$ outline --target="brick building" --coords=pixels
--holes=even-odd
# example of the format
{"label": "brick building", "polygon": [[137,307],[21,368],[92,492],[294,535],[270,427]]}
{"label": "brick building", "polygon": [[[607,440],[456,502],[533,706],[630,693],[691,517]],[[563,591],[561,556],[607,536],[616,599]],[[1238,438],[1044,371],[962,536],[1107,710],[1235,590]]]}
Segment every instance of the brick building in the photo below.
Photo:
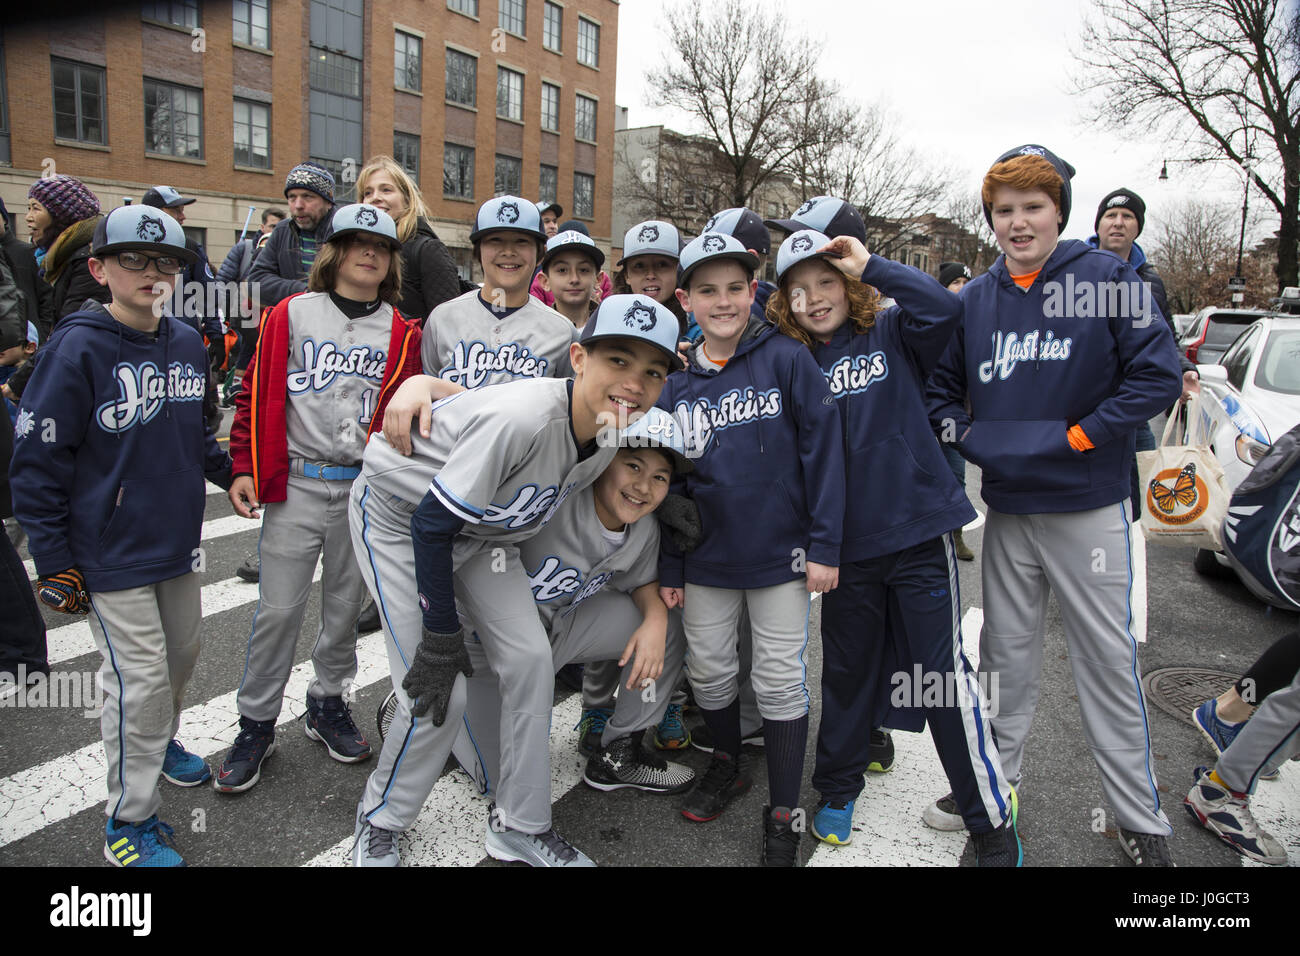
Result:
{"label": "brick building", "polygon": [[470,275],[469,224],[477,204],[502,191],[556,200],[606,248],[610,247],[618,0],[176,0],[172,2],[106,3],[73,17],[19,22],[9,14],[0,33],[0,191],[23,239],[26,190],[42,173],[64,172],[85,180],[107,210],[164,183],[199,199],[187,209],[186,229],[204,243],[216,265],[239,234],[250,207],[284,206],[283,179],[293,165],[309,157],[331,168],[340,182],[339,199],[353,198],[348,184],[368,156],[388,152],[417,177],[437,231],[466,275]]}

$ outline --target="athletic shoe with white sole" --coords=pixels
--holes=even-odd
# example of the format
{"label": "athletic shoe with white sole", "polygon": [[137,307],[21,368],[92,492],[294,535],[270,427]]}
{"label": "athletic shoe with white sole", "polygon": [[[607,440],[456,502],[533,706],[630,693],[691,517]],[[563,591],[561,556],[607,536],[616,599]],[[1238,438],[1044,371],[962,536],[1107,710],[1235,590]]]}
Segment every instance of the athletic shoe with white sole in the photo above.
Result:
{"label": "athletic shoe with white sole", "polygon": [[489,810],[489,821],[485,841],[486,852],[494,859],[509,862],[523,862],[535,867],[593,867],[597,864],[563,838],[552,828],[540,834],[529,834],[506,827],[501,821],[494,805]]}
{"label": "athletic shoe with white sole", "polygon": [[261,766],[276,749],[274,722],[252,722],[241,719],[241,731],[235,740],[231,750],[213,778],[214,790],[223,793],[237,793],[247,791],[260,780]]}
{"label": "athletic shoe with white sole", "polygon": [[353,721],[349,707],[341,697],[314,698],[309,694],[306,699],[307,711],[305,716],[304,731],[307,737],[324,744],[331,758],[342,763],[358,763],[371,757],[371,747]]}
{"label": "athletic shoe with white sole", "polygon": [[[1212,698],[1205,701],[1192,712],[1192,720],[1202,735],[1213,747],[1217,755],[1221,756],[1233,742],[1247,722],[1230,723],[1219,717],[1217,711],[1217,699]],[[1276,781],[1279,775],[1278,770],[1274,769],[1260,773],[1259,780]]]}
{"label": "athletic shoe with white sole", "polygon": [[588,759],[583,778],[590,787],[604,791],[631,788],[657,793],[669,794],[682,792],[690,788],[694,782],[696,773],[683,765],[669,762],[644,750],[641,744],[641,733],[619,737]]}
{"label": "athletic shoe with white sole", "polygon": [[197,755],[187,751],[176,739],[172,739],[167,747],[162,770],[162,777],[175,785],[183,787],[191,787],[199,785],[210,779],[212,774],[205,760]]}
{"label": "athletic shoe with white sole", "polygon": [[1175,867],[1169,851],[1167,837],[1163,835],[1132,831],[1122,827],[1118,836],[1121,847],[1137,866],[1148,867]]}
{"label": "athletic shoe with white sole", "polygon": [[182,867],[186,865],[172,841],[173,829],[154,815],[141,823],[131,824],[110,819],[106,821],[104,856],[114,866],[147,868]]}
{"label": "athletic shoe with white sole", "polygon": [[824,801],[813,816],[811,827],[814,837],[826,843],[838,846],[849,845],[852,837],[852,818],[855,804],[854,800]]}
{"label": "athletic shoe with white sole", "polygon": [[1280,842],[1259,827],[1250,811],[1248,794],[1232,791],[1212,781],[1208,767],[1197,767],[1194,776],[1194,783],[1183,804],[1193,818],[1243,856],[1270,865],[1285,865],[1288,859],[1286,851]]}
{"label": "athletic shoe with white sole", "polygon": [[578,750],[584,756],[591,757],[600,751],[603,732],[612,714],[611,710],[600,708],[584,710],[578,724],[575,728],[579,733]]}
{"label": "athletic shoe with white sole", "polygon": [[744,772],[743,758],[734,758],[721,751],[714,750],[708,770],[703,777],[698,779],[694,788],[687,794],[680,807],[682,815],[695,822],[708,822],[718,817],[729,803],[749,790],[751,782]]}
{"label": "athletic shoe with white sole", "polygon": [[400,857],[396,842],[399,833],[374,826],[367,819],[361,804],[358,804],[352,851],[352,866],[357,867],[399,867]]}
{"label": "athletic shoe with white sole", "polygon": [[923,812],[923,822],[928,826],[937,830],[953,832],[965,830],[965,822],[957,808],[953,794],[949,793],[927,806]]}
{"label": "athletic shoe with white sole", "polygon": [[655,729],[653,739],[655,748],[661,750],[678,750],[687,748],[691,741],[691,734],[685,725],[682,716],[682,706],[675,704],[669,704],[662,719]]}

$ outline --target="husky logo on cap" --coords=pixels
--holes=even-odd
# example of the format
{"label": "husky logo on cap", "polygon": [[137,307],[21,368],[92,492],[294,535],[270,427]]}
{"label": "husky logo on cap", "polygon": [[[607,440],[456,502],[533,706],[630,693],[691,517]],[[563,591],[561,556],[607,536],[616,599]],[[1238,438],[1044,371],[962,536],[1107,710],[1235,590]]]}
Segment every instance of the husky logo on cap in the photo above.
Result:
{"label": "husky logo on cap", "polygon": [[1124,206],[1128,204],[1128,197],[1124,195],[1119,195],[1111,198],[1106,204],[1106,208],[1109,208],[1117,206]]}
{"label": "husky logo on cap", "polygon": [[705,237],[702,243],[702,250],[707,253],[712,253],[724,251],[726,247],[725,241],[721,236],[715,235],[710,235]]}
{"label": "husky logo on cap", "polygon": [[137,237],[148,242],[161,242],[165,239],[166,233],[164,224],[161,219],[146,215],[142,215],[137,225],[136,230]]}
{"label": "husky logo on cap", "polygon": [[654,225],[647,225],[642,226],[637,236],[638,242],[651,243],[657,241],[660,235],[658,227]]}
{"label": "husky logo on cap", "polygon": [[375,210],[367,208],[359,208],[354,219],[359,226],[371,227],[378,223],[378,216]]}
{"label": "husky logo on cap", "polygon": [[624,322],[628,327],[643,332],[651,331],[658,322],[653,307],[636,300],[624,315]]}
{"label": "husky logo on cap", "polygon": [[791,252],[795,253],[799,253],[807,251],[811,249],[813,245],[812,239],[807,236],[799,236],[791,242]]}
{"label": "husky logo on cap", "polygon": [[1019,155],[1034,155],[1045,158],[1046,151],[1043,148],[1035,146],[1026,146],[1019,151]]}
{"label": "husky logo on cap", "polygon": [[794,214],[796,216],[801,216],[805,215],[809,212],[819,203],[819,199],[815,198],[810,198],[802,203],[796,210]]}
{"label": "husky logo on cap", "polygon": [[498,222],[513,223],[519,221],[520,212],[517,204],[513,202],[504,202],[498,208],[496,216]]}

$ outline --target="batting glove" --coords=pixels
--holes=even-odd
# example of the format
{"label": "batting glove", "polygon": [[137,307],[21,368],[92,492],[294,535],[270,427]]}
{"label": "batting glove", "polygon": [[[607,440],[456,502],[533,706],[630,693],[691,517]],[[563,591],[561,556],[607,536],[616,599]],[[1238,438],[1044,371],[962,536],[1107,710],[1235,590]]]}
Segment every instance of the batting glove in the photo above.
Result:
{"label": "batting glove", "polygon": [[37,585],[37,594],[42,603],[59,612],[70,614],[83,614],[89,611],[89,598],[84,578],[79,570],[72,568],[55,574],[38,578]]}
{"label": "batting glove", "polygon": [[421,641],[402,686],[412,700],[412,713],[418,717],[429,715],[434,725],[441,727],[444,721],[457,674],[473,676],[473,668],[464,644],[463,630],[459,629],[453,634],[436,633],[423,628]]}
{"label": "batting glove", "polygon": [[692,551],[698,546],[702,536],[702,528],[698,507],[692,499],[683,495],[670,493],[656,511],[656,515],[662,527],[666,530],[677,549],[684,553]]}

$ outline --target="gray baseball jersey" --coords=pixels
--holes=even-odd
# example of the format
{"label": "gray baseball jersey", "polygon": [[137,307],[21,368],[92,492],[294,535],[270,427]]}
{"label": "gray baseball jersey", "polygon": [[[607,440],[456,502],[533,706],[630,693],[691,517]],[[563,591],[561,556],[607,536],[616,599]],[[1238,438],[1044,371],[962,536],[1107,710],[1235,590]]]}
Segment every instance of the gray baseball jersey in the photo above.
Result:
{"label": "gray baseball jersey", "polygon": [[350,320],[324,292],[303,294],[288,301],[290,352],[288,359],[286,421],[289,456],[313,462],[324,461],[349,466],[359,464],[366,444],[366,436],[382,380],[392,332],[393,308],[384,302],[374,314]]}
{"label": "gray baseball jersey", "polygon": [[529,296],[525,305],[507,314],[497,312],[481,298],[479,290],[472,290],[435,308],[425,325],[421,348],[422,365],[427,374],[449,380],[471,390],[487,385],[527,378],[566,378],[572,375],[569,353],[570,345],[577,340],[577,331],[571,322],[536,298]]}

